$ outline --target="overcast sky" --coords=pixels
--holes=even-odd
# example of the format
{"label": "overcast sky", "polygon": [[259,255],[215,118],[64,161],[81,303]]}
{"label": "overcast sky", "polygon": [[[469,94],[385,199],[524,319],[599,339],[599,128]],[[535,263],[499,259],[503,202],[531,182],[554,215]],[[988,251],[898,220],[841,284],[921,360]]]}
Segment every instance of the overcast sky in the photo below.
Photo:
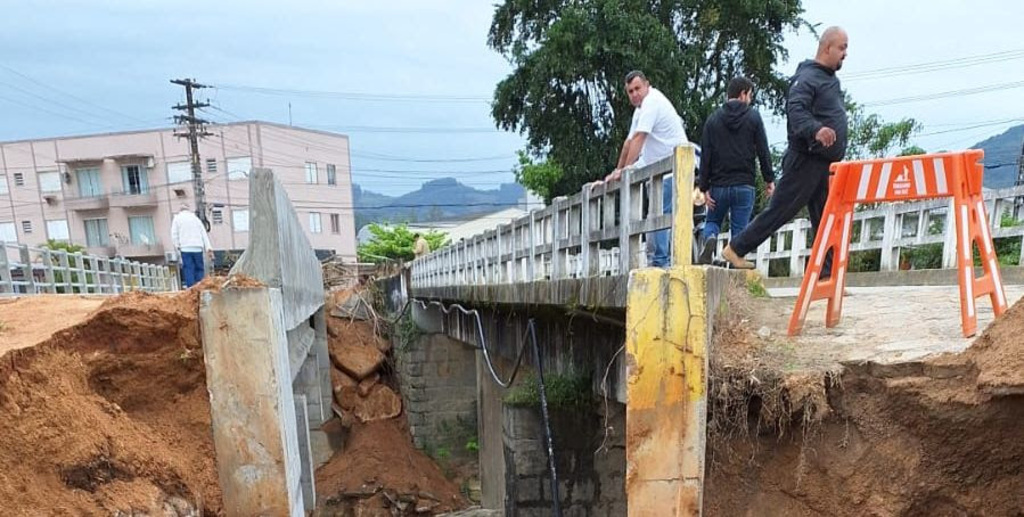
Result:
{"label": "overcast sky", "polygon": [[[167,80],[185,76],[222,87],[203,92],[216,107],[205,116],[218,121],[257,119],[288,123],[290,102],[293,124],[349,134],[355,181],[369,189],[393,195],[415,189],[423,180],[450,175],[482,189],[513,179],[510,170],[523,139],[494,129],[488,104],[495,83],[510,72],[507,63],[485,45],[493,7],[487,0],[290,1],[288,8],[264,6],[257,2],[209,2],[188,7],[180,2],[112,0],[8,1],[0,18],[0,141],[169,126],[170,106],[181,100],[181,89]],[[1024,52],[1015,0],[950,1],[805,0],[806,18],[813,23],[843,25],[850,34],[850,54],[840,75],[854,98],[888,119],[913,116],[926,126],[916,143],[930,150],[962,148],[1023,121]],[[813,55],[816,41],[805,31],[787,38],[792,60],[781,68],[789,74],[797,61]],[[876,70],[958,59],[965,65],[909,75],[867,74]],[[985,87],[992,91],[885,105],[875,103]],[[773,143],[785,139],[780,121],[773,121],[768,137]]]}

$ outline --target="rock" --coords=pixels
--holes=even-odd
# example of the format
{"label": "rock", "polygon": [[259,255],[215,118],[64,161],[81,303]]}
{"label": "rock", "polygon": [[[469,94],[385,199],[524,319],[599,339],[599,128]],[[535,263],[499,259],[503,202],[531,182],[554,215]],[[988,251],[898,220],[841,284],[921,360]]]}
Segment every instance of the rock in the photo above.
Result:
{"label": "rock", "polygon": [[363,397],[367,397],[374,386],[379,382],[380,378],[380,374],[375,372],[358,383],[358,388],[359,394]]}
{"label": "rock", "polygon": [[762,326],[757,332],[758,336],[762,338],[763,339],[768,339],[771,335],[771,329],[766,326]]}
{"label": "rock", "polygon": [[402,404],[400,397],[392,390],[386,386],[377,383],[372,389],[368,396],[357,401],[353,410],[354,415],[363,422],[393,418],[401,414]]}
{"label": "rock", "polygon": [[386,358],[378,349],[372,347],[343,343],[338,340],[329,340],[329,354],[333,363],[344,372],[357,380],[362,380],[377,370]]}
{"label": "rock", "polygon": [[334,394],[338,394],[343,387],[356,387],[360,383],[347,374],[335,367],[331,367],[331,380]]}
{"label": "rock", "polygon": [[336,392],[335,398],[339,406],[344,410],[350,412],[354,410],[357,406],[361,404],[362,397],[359,395],[358,386],[345,386]]}

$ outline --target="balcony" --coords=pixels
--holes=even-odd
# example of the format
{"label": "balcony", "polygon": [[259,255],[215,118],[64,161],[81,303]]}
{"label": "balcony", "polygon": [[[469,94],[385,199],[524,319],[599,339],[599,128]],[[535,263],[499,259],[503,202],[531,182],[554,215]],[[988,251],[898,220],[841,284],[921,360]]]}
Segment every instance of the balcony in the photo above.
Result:
{"label": "balcony", "polygon": [[99,256],[104,257],[108,257],[113,256],[117,254],[117,248],[111,245],[105,246],[88,246],[85,251],[87,254]]}
{"label": "balcony", "polygon": [[92,196],[72,198],[64,198],[64,205],[70,210],[76,211],[99,210],[104,210],[110,208],[110,201],[108,196],[104,195]]}
{"label": "balcony", "polygon": [[163,257],[164,253],[164,248],[162,244],[157,243],[153,244],[119,244],[116,248],[116,254],[127,258],[138,257],[151,257],[158,256]]}
{"label": "balcony", "polygon": [[109,207],[129,208],[148,207],[156,207],[159,202],[156,192],[150,190],[143,192],[118,192],[112,193],[109,197]]}

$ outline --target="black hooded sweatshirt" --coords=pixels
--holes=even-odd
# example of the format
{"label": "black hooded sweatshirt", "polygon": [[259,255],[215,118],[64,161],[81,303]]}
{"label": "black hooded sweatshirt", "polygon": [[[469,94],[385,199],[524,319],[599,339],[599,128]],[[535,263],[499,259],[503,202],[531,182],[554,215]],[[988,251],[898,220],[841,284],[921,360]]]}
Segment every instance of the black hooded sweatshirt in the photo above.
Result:
{"label": "black hooded sweatshirt", "polygon": [[701,160],[699,172],[699,189],[705,193],[713,187],[722,187],[742,185],[755,185],[755,157],[760,163],[761,172],[766,182],[773,182],[774,178],[764,125],[759,113],[748,105],[738,100],[729,100],[712,114],[705,123],[701,143]]}
{"label": "black hooded sweatshirt", "polygon": [[[848,139],[847,117],[840,82],[833,70],[813,60],[806,60],[799,64],[796,72],[791,79],[787,101],[787,128],[789,148],[793,151],[822,158],[829,162],[841,161],[845,155]],[[826,149],[814,137],[823,125],[836,131],[836,142]]]}

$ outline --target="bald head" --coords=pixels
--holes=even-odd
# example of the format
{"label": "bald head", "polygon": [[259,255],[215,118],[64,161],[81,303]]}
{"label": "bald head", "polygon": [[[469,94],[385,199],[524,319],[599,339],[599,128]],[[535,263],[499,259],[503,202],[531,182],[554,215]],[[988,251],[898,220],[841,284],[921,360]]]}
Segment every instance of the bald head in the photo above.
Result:
{"label": "bald head", "polygon": [[847,33],[841,28],[837,26],[830,26],[821,35],[816,57],[816,61],[825,66],[837,71],[841,69],[844,60],[847,54],[848,40]]}

